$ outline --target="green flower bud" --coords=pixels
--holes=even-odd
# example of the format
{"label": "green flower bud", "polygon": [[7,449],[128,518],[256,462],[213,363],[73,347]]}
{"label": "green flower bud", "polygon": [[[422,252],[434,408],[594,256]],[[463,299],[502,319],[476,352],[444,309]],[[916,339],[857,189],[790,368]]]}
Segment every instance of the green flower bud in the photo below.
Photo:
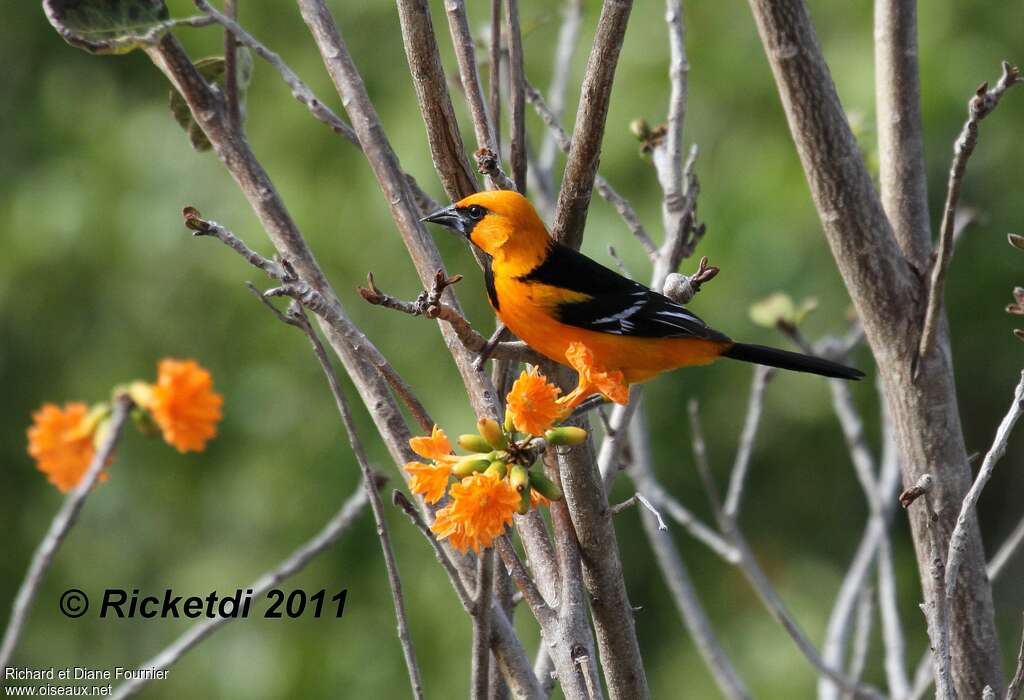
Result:
{"label": "green flower bud", "polygon": [[528,470],[524,467],[520,465],[512,465],[509,476],[509,482],[520,494],[521,500],[518,512],[523,515],[528,512],[530,507],[530,475]]}
{"label": "green flower bud", "polygon": [[508,442],[506,437],[501,427],[494,419],[488,418],[478,420],[477,425],[479,435],[490,445],[494,448],[499,450],[507,448]]}
{"label": "green flower bud", "polygon": [[546,431],[544,437],[547,443],[551,445],[562,446],[573,446],[581,444],[587,439],[587,433],[584,429],[573,426],[562,426]]}
{"label": "green flower bud", "polygon": [[478,453],[487,453],[492,450],[492,446],[481,435],[473,434],[463,434],[458,436],[457,442],[460,447],[471,452]]}
{"label": "green flower bud", "polygon": [[505,478],[507,471],[507,466],[505,462],[500,460],[491,461],[484,474],[488,476],[492,476],[501,479]]}
{"label": "green flower bud", "polygon": [[630,122],[629,129],[633,136],[642,141],[647,140],[651,134],[651,130],[647,121],[642,117],[637,117]]}
{"label": "green flower bud", "polygon": [[464,458],[455,463],[452,468],[452,474],[460,479],[476,472],[484,471],[490,464],[490,459],[476,455],[472,455]]}
{"label": "green flower bud", "polygon": [[563,495],[559,487],[545,475],[539,471],[531,471],[529,475],[529,480],[530,486],[542,495],[552,501],[557,501],[562,499]]}

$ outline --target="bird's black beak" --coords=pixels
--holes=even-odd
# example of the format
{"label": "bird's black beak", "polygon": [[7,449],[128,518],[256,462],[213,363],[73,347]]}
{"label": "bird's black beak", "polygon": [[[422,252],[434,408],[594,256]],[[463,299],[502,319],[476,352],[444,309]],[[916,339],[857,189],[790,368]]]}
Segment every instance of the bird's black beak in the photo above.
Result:
{"label": "bird's black beak", "polygon": [[468,236],[466,223],[461,214],[457,209],[455,203],[436,211],[422,218],[420,222],[427,222],[439,224],[448,228],[464,236]]}

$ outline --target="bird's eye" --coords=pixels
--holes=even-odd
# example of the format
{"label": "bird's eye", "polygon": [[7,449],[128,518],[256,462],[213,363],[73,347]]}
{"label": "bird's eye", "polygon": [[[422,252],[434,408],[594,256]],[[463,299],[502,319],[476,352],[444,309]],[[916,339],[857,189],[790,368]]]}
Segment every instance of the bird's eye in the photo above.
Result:
{"label": "bird's eye", "polygon": [[467,212],[468,215],[472,220],[477,221],[481,220],[486,214],[486,210],[482,207],[478,205],[472,205],[468,207]]}

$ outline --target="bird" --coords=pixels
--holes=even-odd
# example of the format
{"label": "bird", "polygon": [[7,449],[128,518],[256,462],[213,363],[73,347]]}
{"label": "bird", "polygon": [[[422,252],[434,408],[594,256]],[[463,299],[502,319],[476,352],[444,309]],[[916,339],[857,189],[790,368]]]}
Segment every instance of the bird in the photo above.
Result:
{"label": "bird", "polygon": [[608,371],[621,371],[626,384],[644,382],[663,372],[686,366],[704,365],[725,358],[839,379],[856,380],[865,376],[859,370],[815,356],[760,345],[735,342],[729,336],[713,328],[688,309],[657,292],[606,267],[578,251],[553,239],[529,200],[518,192],[507,190],[480,191],[423,217],[422,221],[442,225],[464,237],[484,254],[484,282],[489,303],[500,321],[531,348],[555,362],[566,364],[566,352],[573,343],[583,343],[593,354],[595,363]]}

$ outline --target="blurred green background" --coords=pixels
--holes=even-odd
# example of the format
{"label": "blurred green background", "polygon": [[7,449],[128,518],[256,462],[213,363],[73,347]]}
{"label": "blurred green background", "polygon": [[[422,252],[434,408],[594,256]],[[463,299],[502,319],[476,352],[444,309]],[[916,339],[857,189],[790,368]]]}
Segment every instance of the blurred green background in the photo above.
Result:
{"label": "blurred green background", "polygon": [[[66,45],[49,26],[37,2],[8,3],[0,51],[4,97],[0,102],[0,387],[0,532],[0,619],[5,620],[28,560],[61,500],[24,452],[30,413],[44,401],[101,400],[117,382],[152,378],[161,356],[192,357],[211,369],[226,406],[220,434],[205,453],[185,456],[132,432],[55,561],[14,661],[17,666],[136,667],[185,630],[188,621],[66,620],[57,611],[57,596],[71,586],[93,593],[109,587],[202,594],[244,586],[314,533],[358,484],[357,472],[324,381],[302,336],[271,319],[241,285],[257,273],[220,244],[190,238],[179,217],[185,203],[224,223],[265,254],[270,246],[236,186],[212,154],[195,154],[167,111],[167,84],[140,52],[117,58],[91,56]],[[723,271],[691,305],[699,314],[738,339],[784,345],[784,338],[749,321],[748,306],[777,289],[821,303],[804,327],[810,337],[843,330],[848,298],[827,250],[747,5],[690,2],[686,8],[690,79],[685,140],[700,144],[701,216],[709,231],[699,250]],[[416,388],[435,418],[452,434],[468,430],[472,415],[434,325],[367,305],[354,292],[370,270],[386,290],[410,299],[420,288],[367,163],[358,151],[311,118],[267,64],[258,63],[248,102],[251,141],[356,322]],[[250,620],[229,625],[146,690],[144,698],[406,697],[408,690],[378,543],[368,513],[343,541],[283,587],[350,591],[344,620]],[[811,638],[820,643],[834,594],[860,536],[866,509],[821,379],[785,374],[771,383],[742,520],[760,560]],[[1005,233],[1021,228],[1024,92],[1011,94],[986,123],[967,176],[963,201],[980,213],[956,251],[947,291],[968,450],[984,451],[1009,401],[1024,349],[1009,333],[1015,322],[1003,312],[1024,259],[1005,245]],[[1024,4],[975,2],[924,4],[920,20],[920,54],[931,209],[937,225],[953,141],[963,122],[966,101],[980,81],[999,77],[999,60],[1024,61]],[[690,458],[685,402],[700,398],[714,468],[724,483],[743,416],[751,367],[725,363],[666,375],[647,389],[659,475],[669,489],[698,515],[710,516]],[[639,1],[633,11],[611,105],[600,170],[636,207],[650,231],[660,233],[659,189],[628,130],[631,118],[663,121],[668,89],[663,3]],[[781,628],[771,621],[738,573],[673,527],[715,628],[756,697],[810,697],[816,678]],[[444,196],[433,172],[391,2],[331,3],[402,164],[438,199]],[[391,506],[387,507],[428,696],[467,695],[470,626],[423,540]],[[616,523],[654,697],[716,697],[716,691],[677,615],[632,510]],[[868,149],[875,146],[871,4],[814,1],[811,8],[840,93]],[[332,107],[341,108],[293,4],[242,2],[242,23],[276,50]],[[991,553],[1022,513],[1021,439],[1017,437],[981,500],[982,527]],[[639,278],[649,274],[642,252],[610,207],[595,196],[583,250],[608,265],[611,243]],[[527,76],[545,88],[560,17],[557,3],[523,0]],[[904,514],[894,528],[901,605],[912,663],[925,647],[918,582]],[[478,329],[493,324],[476,268],[462,244],[442,234],[437,239],[451,271],[468,274],[458,291]],[[1007,656],[1018,639],[1024,557],[1018,557],[994,588]],[[599,3],[588,2],[569,95],[571,120]],[[195,58],[220,51],[220,31],[183,30],[179,34]],[[854,387],[874,445],[878,444],[876,393],[870,379]],[[361,408],[357,420],[378,468],[396,474]],[[433,3],[447,70],[455,71],[440,1]],[[527,610],[519,610],[518,624],[532,649],[537,637]],[[469,7],[476,32],[488,23],[485,2]],[[528,109],[530,140],[539,143],[543,127]],[[855,363],[874,376],[868,351],[859,349]],[[472,142],[465,106],[456,100],[464,136]],[[193,13],[190,2],[170,2],[175,17]],[[883,681],[876,653],[866,677]]]}

